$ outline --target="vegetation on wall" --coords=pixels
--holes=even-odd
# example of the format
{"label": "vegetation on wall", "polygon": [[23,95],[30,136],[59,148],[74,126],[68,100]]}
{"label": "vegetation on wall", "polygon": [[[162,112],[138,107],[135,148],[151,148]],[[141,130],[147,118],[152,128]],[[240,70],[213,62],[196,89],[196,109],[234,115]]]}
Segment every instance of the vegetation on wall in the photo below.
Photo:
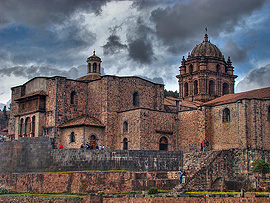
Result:
{"label": "vegetation on wall", "polygon": [[258,158],[254,160],[252,164],[252,173],[258,173],[262,175],[263,178],[265,176],[265,174],[270,173],[270,168],[269,163],[260,158]]}

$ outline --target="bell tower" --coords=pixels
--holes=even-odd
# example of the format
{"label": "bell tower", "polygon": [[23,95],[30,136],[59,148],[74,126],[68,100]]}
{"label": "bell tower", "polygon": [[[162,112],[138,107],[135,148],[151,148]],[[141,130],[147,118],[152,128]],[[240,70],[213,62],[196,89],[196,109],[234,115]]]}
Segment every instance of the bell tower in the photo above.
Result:
{"label": "bell tower", "polygon": [[179,88],[179,97],[184,100],[191,101],[197,101],[206,102],[226,94],[233,94],[236,75],[233,75],[234,68],[231,61],[230,56],[226,62],[224,57],[220,50],[213,44],[208,40],[208,36],[209,35],[205,34],[203,42],[195,47],[190,54],[189,52],[187,59],[183,56],[180,67],[179,68],[180,74],[176,76],[178,78]]}
{"label": "bell tower", "polygon": [[87,60],[87,75],[90,75],[94,78],[92,79],[97,79],[101,77],[101,58],[95,55],[95,51],[94,51],[92,56],[88,57]]}

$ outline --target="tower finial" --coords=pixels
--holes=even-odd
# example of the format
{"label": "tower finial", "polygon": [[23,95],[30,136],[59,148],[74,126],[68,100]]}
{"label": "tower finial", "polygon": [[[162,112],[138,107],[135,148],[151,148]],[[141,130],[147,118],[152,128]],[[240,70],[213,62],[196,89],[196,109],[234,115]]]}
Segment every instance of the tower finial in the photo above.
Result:
{"label": "tower finial", "polygon": [[95,55],[95,50],[94,48],[93,55]]}
{"label": "tower finial", "polygon": [[204,41],[207,42],[208,42],[208,36],[209,35],[205,34]]}
{"label": "tower finial", "polygon": [[206,43],[208,41],[207,28],[208,27],[205,27],[205,31],[206,31],[205,35],[204,40]]}

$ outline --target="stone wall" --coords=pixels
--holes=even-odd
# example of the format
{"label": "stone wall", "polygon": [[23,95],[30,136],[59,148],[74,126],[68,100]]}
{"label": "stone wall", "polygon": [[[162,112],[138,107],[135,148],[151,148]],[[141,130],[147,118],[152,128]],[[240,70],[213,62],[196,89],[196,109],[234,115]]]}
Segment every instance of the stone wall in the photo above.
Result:
{"label": "stone wall", "polygon": [[118,170],[141,171],[177,171],[182,165],[182,152],[152,151],[143,151],[115,150],[116,151],[108,150],[97,150],[75,149],[53,149],[49,137],[39,137],[37,138],[24,138],[14,141],[0,143],[0,172],[4,173],[25,172],[36,172],[59,171],[70,171],[93,170]]}
{"label": "stone wall", "polygon": [[[259,100],[255,99],[249,100],[246,99],[238,102],[214,106],[209,108],[207,116],[208,121],[210,121],[210,125],[207,125],[206,136],[208,136],[212,149],[225,149],[238,148],[243,149],[247,148],[262,149],[270,149],[270,122],[268,118],[268,109],[270,104],[270,100]],[[230,111],[230,122],[223,122],[223,110],[227,107]]]}
{"label": "stone wall", "polygon": [[179,122],[179,140],[178,142],[180,147],[179,149],[184,152],[199,151],[200,151],[200,145],[201,143],[205,138],[204,128],[205,124],[205,119],[204,112],[203,112],[199,110],[193,110],[191,111],[187,111],[179,112],[178,116]]}
{"label": "stone wall", "polygon": [[94,171],[90,172],[78,172],[58,173],[54,172],[46,173],[27,173],[5,174],[0,174],[0,185],[5,187],[10,190],[21,192],[55,193],[77,193],[82,192],[95,193],[99,192],[112,193],[127,191],[148,190],[152,187],[156,187],[162,190],[169,190],[175,187],[179,182],[175,172],[145,172],[111,171],[105,172]]}
{"label": "stone wall", "polygon": [[[177,118],[177,114],[164,112],[155,110],[141,108],[139,109],[121,112],[119,112],[119,126],[121,126],[119,131],[120,139],[116,145],[118,149],[123,149],[123,139],[127,137],[128,143],[128,149],[135,150],[159,150],[160,139],[165,136],[168,141],[168,151],[173,151],[177,149],[175,145],[176,141],[176,122],[175,118]],[[128,128],[125,132],[123,129],[123,125],[124,121],[128,123]]]}

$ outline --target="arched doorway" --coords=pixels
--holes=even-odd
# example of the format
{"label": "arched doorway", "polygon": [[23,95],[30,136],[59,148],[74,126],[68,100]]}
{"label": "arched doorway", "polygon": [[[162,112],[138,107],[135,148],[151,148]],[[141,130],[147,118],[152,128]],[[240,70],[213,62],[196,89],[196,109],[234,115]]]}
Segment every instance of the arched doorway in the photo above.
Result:
{"label": "arched doorway", "polygon": [[123,150],[128,150],[128,142],[127,138],[124,138],[123,141]]}
{"label": "arched doorway", "polygon": [[31,121],[29,117],[27,117],[25,121],[25,136],[27,137],[31,137]]}
{"label": "arched doorway", "polygon": [[90,144],[89,142],[90,149],[95,149],[97,144],[96,141],[97,140],[95,135],[91,135],[90,138]]}
{"label": "arched doorway", "polygon": [[159,150],[169,151],[168,150],[168,139],[165,137],[161,137],[159,143]]}
{"label": "arched doorway", "polygon": [[25,119],[21,118],[20,123],[20,133],[19,135],[21,138],[24,134],[24,120]]}

